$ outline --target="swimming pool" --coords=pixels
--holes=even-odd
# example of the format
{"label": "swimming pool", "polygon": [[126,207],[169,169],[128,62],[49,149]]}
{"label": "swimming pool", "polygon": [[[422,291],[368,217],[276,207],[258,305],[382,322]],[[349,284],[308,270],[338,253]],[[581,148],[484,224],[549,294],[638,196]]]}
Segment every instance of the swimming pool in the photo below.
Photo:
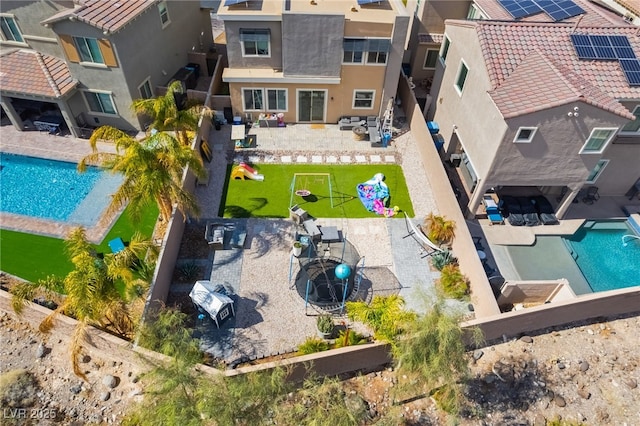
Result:
{"label": "swimming pool", "polygon": [[111,174],[95,167],[89,167],[87,171],[81,174],[77,172],[77,165],[73,163],[9,154],[0,153],[0,211],[13,214],[85,226],[94,226],[110,203],[110,195],[115,192],[122,182],[121,176]]}
{"label": "swimming pool", "polygon": [[577,295],[623,288],[640,285],[640,240],[627,238],[627,245],[623,246],[622,236],[635,233],[625,220],[602,220],[594,221],[588,220],[572,236],[537,235],[535,243],[531,246],[508,246],[507,250],[512,264],[521,280],[551,280],[566,278]]}

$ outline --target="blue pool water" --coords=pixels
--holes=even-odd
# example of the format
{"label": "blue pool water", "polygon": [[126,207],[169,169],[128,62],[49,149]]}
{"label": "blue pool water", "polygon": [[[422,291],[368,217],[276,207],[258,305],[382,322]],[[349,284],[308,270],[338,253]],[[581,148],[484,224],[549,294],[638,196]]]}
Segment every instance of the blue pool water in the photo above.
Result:
{"label": "blue pool water", "polygon": [[626,221],[587,221],[575,234],[565,240],[573,258],[594,292],[604,291],[640,285],[640,240],[633,238],[626,238],[627,245],[623,245],[622,236],[627,235],[636,235]]}
{"label": "blue pool water", "polygon": [[0,153],[0,211],[9,213],[88,226],[95,225],[110,201],[110,196],[122,181],[121,177],[112,175],[95,167],[90,167],[84,174],[77,173],[77,164],[3,153]]}

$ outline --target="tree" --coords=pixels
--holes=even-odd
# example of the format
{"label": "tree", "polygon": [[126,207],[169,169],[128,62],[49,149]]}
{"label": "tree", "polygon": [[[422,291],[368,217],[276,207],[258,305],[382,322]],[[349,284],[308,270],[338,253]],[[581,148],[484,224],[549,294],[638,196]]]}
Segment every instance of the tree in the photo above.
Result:
{"label": "tree", "polygon": [[[460,408],[463,395],[462,385],[468,377],[469,370],[464,339],[464,333],[459,324],[461,319],[460,315],[447,311],[444,300],[438,299],[426,314],[419,316],[415,321],[411,323],[399,344],[397,359],[398,371],[416,375],[416,381],[424,387],[427,393],[432,394],[442,409],[452,414],[457,414]],[[474,344],[479,344],[482,340],[482,332],[478,329],[473,329],[471,336]]]}
{"label": "tree", "polygon": [[[130,337],[135,326],[127,304],[142,294],[141,290],[149,286],[132,268],[134,258],[140,263],[145,262],[146,253],[152,246],[150,242],[145,240],[138,234],[134,235],[128,247],[116,254],[105,254],[103,258],[98,255],[88,241],[83,228],[77,228],[71,232],[66,241],[66,248],[74,269],[63,278],[51,276],[34,284],[24,283],[17,285],[12,292],[12,304],[15,312],[21,314],[27,302],[41,294],[57,303],[57,308],[43,320],[39,327],[41,332],[49,332],[55,325],[54,320],[59,313],[74,317],[78,322],[71,341],[71,359],[75,374],[86,379],[79,367],[78,357],[81,353],[83,342],[87,341],[87,329],[90,325],[106,328],[124,337]],[[116,283],[122,283],[124,287],[124,295],[119,292]]]}
{"label": "tree", "polygon": [[213,112],[201,104],[191,102],[187,101],[183,109],[176,102],[176,96],[180,96],[182,92],[182,86],[180,81],[174,81],[169,86],[165,95],[154,98],[146,99],[138,99],[133,101],[132,108],[135,113],[145,115],[151,118],[152,122],[150,128],[160,132],[167,131],[175,131],[180,142],[184,145],[190,145],[188,135],[188,131],[196,131],[198,127],[198,123],[200,115],[204,111],[206,116],[211,116]]}
{"label": "tree", "polygon": [[[94,131],[90,139],[93,152],[81,160],[77,167],[82,173],[89,164],[96,164],[115,173],[122,173],[124,181],[114,195],[108,213],[113,214],[129,203],[131,213],[134,219],[139,218],[144,207],[150,202],[156,201],[164,221],[169,221],[174,203],[186,218],[188,213],[196,216],[200,213],[196,198],[182,187],[182,176],[186,166],[199,178],[204,178],[206,173],[200,156],[188,146],[182,144],[174,137],[164,132],[160,132],[139,141],[120,130],[109,126],[102,126]],[[97,140],[111,140],[115,145],[116,153],[97,152]]]}

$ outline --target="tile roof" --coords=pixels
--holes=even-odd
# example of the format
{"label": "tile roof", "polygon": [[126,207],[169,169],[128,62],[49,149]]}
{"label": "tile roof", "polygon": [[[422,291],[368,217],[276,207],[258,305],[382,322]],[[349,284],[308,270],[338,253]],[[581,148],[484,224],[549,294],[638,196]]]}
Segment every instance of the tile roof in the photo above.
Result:
{"label": "tile roof", "polygon": [[[588,0],[572,0],[583,9],[586,13],[560,21],[567,23],[574,23],[580,21],[580,25],[589,26],[630,25],[621,17],[605,8],[599,6]],[[501,6],[497,0],[474,0],[477,6],[492,20],[514,21],[514,18]],[[542,12],[519,19],[518,22],[555,22],[552,18],[544,12]]]}
{"label": "tile roof", "polygon": [[98,28],[103,31],[112,33],[119,30],[138,16],[159,0],[76,0],[76,8],[65,10],[50,17],[42,22],[42,24],[49,24],[63,20],[73,18],[79,21]]}
{"label": "tile roof", "polygon": [[72,78],[69,68],[63,60],[31,50],[16,50],[4,55],[0,59],[0,87],[2,91],[54,98],[59,98],[65,95],[75,88],[78,82]]}
{"label": "tile roof", "polygon": [[640,0],[615,0],[616,2],[617,3],[621,5],[633,13],[640,16]]}
{"label": "tile roof", "polygon": [[574,25],[541,23],[478,21],[447,21],[448,25],[470,26],[475,27],[491,84],[490,94],[505,117],[511,117],[573,101],[580,100],[633,120],[631,113],[619,103],[616,99],[640,99],[640,87],[633,87],[629,85],[618,61],[594,61],[578,59],[570,37],[571,33],[612,34],[627,36],[636,53],[640,58],[640,40],[635,27],[580,27],[576,29]]}
{"label": "tile roof", "polygon": [[418,35],[418,39],[419,43],[442,43],[442,42],[444,38],[444,34],[419,33]]}

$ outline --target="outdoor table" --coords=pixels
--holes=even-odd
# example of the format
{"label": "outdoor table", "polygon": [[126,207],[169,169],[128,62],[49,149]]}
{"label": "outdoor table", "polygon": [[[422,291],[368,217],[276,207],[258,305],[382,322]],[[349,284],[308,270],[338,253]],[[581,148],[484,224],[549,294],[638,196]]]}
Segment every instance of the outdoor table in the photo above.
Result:
{"label": "outdoor table", "polygon": [[339,232],[337,227],[333,226],[322,226],[321,228],[320,226],[321,236],[321,241],[324,242],[338,242],[340,241],[340,237]]}

